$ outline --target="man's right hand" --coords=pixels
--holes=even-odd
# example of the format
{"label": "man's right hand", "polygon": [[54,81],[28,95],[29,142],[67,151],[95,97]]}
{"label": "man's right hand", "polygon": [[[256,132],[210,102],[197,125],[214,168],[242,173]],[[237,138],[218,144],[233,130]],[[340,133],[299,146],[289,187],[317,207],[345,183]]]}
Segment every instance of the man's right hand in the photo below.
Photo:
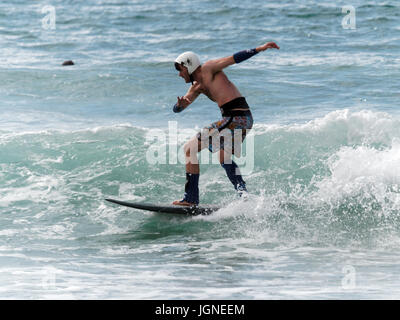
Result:
{"label": "man's right hand", "polygon": [[177,100],[177,105],[181,108],[186,108],[191,102],[188,98],[183,96],[184,97],[179,97],[178,95]]}

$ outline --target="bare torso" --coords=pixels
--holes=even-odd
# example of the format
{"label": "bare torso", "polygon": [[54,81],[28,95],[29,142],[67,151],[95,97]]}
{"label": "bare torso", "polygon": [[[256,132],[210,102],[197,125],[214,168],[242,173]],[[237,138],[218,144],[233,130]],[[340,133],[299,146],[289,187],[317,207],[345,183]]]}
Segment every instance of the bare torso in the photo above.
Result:
{"label": "bare torso", "polygon": [[[219,107],[232,100],[236,98],[241,97],[241,94],[234,84],[229,80],[223,71],[218,72],[214,74],[210,72],[205,68],[203,68],[202,73],[202,78],[200,83],[196,83],[197,89],[199,93],[205,94],[208,98],[217,103]],[[236,110],[247,110],[238,108]]]}

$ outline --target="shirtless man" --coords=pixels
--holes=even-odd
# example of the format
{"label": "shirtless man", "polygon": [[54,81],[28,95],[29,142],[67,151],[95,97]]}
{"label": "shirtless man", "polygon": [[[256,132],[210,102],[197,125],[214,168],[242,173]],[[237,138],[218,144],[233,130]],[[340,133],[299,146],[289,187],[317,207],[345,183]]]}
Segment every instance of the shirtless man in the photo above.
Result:
{"label": "shirtless man", "polygon": [[[184,97],[179,97],[173,109],[174,112],[180,112],[186,108],[201,94],[205,94],[208,98],[217,103],[222,113],[223,119],[211,124],[185,144],[184,149],[186,160],[186,176],[185,193],[183,199],[175,201],[172,204],[189,206],[198,205],[199,201],[199,191],[198,187],[199,177],[199,165],[196,153],[207,147],[212,152],[219,152],[219,159],[222,166],[226,171],[228,177],[239,194],[247,191],[245,183],[236,164],[231,158],[234,151],[234,131],[241,130],[241,143],[245,137],[247,132],[253,126],[253,119],[247,103],[233,83],[226,76],[223,69],[229,66],[243,61],[262,51],[273,48],[279,49],[278,45],[273,42],[269,42],[263,45],[253,49],[238,52],[231,56],[208,61],[201,65],[198,56],[192,52],[186,52],[180,55],[175,61],[175,67],[186,83],[193,83]],[[230,130],[232,139],[228,147],[220,135],[225,129]],[[215,142],[216,137],[220,142],[218,148],[211,141]]]}

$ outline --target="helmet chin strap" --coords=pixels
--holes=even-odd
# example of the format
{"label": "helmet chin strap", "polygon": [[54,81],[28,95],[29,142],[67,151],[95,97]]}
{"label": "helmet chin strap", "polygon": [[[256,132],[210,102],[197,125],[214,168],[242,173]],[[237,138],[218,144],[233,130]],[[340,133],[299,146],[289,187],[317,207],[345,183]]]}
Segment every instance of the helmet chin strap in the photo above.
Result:
{"label": "helmet chin strap", "polygon": [[200,66],[197,68],[195,68],[197,69],[193,71],[192,74],[189,74],[189,77],[192,84],[192,86],[195,80],[193,75],[197,70]]}

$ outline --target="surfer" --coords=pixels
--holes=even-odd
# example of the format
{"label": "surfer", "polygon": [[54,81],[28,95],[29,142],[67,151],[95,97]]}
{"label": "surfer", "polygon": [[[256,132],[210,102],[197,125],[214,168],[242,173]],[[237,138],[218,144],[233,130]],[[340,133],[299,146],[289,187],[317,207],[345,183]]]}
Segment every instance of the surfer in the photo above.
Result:
{"label": "surfer", "polygon": [[[236,87],[227,77],[223,70],[229,66],[246,60],[258,53],[272,48],[279,49],[278,45],[273,42],[269,42],[256,48],[238,52],[231,56],[208,61],[203,64],[195,53],[188,51],[179,55],[175,61],[175,67],[186,83],[192,83],[185,96],[177,97],[177,102],[172,109],[175,113],[183,111],[201,94],[205,94],[208,98],[217,103],[222,114],[222,119],[205,128],[184,145],[186,164],[186,180],[184,198],[176,201],[172,204],[188,206],[199,205],[199,165],[197,157],[197,153],[207,147],[211,152],[219,152],[219,160],[234,188],[241,194],[247,191],[245,182],[236,163],[231,158],[234,151],[236,133],[239,129],[241,142],[242,143],[248,131],[252,128],[253,118],[246,100],[240,93]],[[229,138],[226,134],[227,129],[230,134],[230,143],[226,143]],[[218,145],[214,144],[217,139]]]}

